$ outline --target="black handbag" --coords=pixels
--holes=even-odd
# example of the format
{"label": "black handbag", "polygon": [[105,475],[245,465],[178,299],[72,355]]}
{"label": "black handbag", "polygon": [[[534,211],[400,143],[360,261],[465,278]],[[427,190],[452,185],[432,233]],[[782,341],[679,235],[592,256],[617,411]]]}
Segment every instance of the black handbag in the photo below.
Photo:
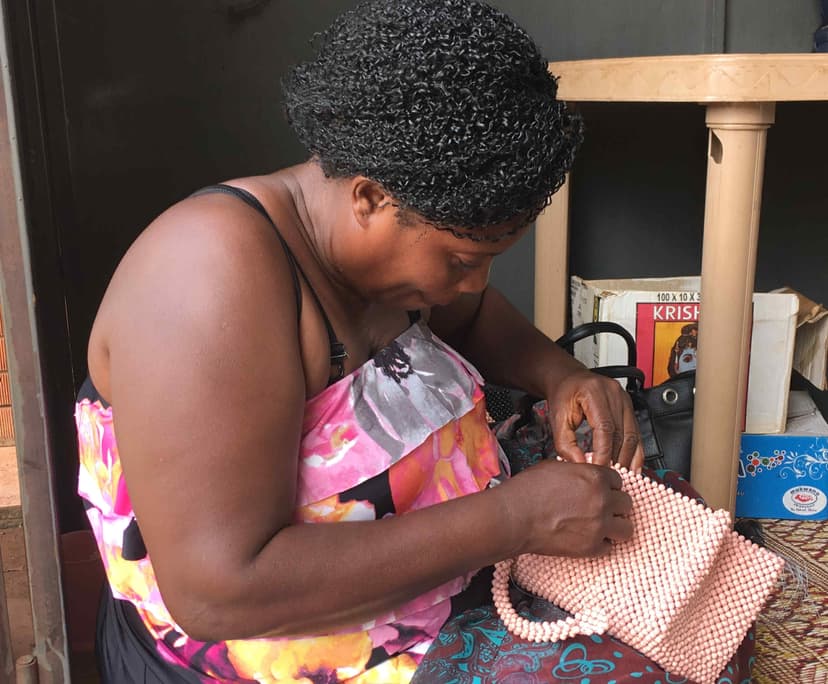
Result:
{"label": "black handbag", "polygon": [[655,469],[665,468],[676,471],[689,481],[691,457],[695,384],[695,370],[681,373],[656,386],[644,388],[644,374],[638,367],[635,340],[625,328],[613,322],[598,321],[585,323],[572,329],[556,340],[557,344],[573,354],[575,342],[597,334],[616,334],[622,337],[626,343],[628,352],[627,364],[593,368],[592,371],[613,378],[626,379],[626,389],[632,401],[641,436],[646,466]]}

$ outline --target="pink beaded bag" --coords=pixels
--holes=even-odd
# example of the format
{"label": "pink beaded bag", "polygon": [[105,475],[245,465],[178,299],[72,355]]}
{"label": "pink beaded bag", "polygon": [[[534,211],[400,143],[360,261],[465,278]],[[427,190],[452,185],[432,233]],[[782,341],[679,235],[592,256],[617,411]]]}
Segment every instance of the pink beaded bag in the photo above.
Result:
{"label": "pink beaded bag", "polygon": [[[733,656],[772,591],[785,563],[781,558],[732,531],[729,513],[723,510],[715,511],[646,477],[616,466],[623,480],[623,488],[633,499],[631,518],[635,531],[630,541],[614,544],[607,556],[584,558],[557,557],[527,554],[496,564],[492,589],[497,611],[509,630],[520,637],[537,642],[562,640],[576,635],[608,633],[643,653],[669,672],[703,684],[712,683]],[[534,622],[518,615],[510,602],[508,588],[510,575],[517,585],[559,606],[572,616],[555,622]]]}

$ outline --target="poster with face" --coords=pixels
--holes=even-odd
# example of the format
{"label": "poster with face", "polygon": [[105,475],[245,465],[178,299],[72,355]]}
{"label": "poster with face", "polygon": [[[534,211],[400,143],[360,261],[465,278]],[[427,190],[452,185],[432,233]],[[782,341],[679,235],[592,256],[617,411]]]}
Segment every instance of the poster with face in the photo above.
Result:
{"label": "poster with face", "polygon": [[636,338],[638,350],[638,365],[645,373],[645,386],[656,385],[680,373],[696,369],[699,306],[697,302],[686,304],[665,304],[650,302],[639,302],[636,306]]}

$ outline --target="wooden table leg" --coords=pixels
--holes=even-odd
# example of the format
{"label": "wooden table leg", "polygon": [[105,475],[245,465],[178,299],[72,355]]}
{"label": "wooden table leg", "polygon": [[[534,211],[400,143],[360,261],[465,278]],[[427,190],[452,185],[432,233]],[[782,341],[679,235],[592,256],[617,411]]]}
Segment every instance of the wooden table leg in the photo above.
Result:
{"label": "wooden table leg", "polygon": [[710,131],[704,228],[697,375],[691,475],[691,481],[711,506],[734,512],[739,451],[746,399],[748,362],[753,293],[767,128],[774,122],[775,103],[716,103],[707,105],[706,123]]}
{"label": "wooden table leg", "polygon": [[551,203],[537,219],[535,228],[534,311],[534,324],[551,339],[557,339],[567,330],[567,306],[570,290],[567,279],[568,275],[569,240],[568,235],[569,193],[569,173],[565,183],[552,198]]}

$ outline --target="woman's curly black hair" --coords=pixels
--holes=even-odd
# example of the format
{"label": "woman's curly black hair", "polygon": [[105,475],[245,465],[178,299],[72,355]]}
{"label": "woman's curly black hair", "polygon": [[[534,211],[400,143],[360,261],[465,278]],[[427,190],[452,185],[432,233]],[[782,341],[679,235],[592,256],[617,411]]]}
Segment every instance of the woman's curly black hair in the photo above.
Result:
{"label": "woman's curly black hair", "polygon": [[521,218],[521,226],[534,220],[561,184],[582,139],[582,120],[556,98],[557,85],[536,45],[527,33],[501,12],[476,0],[370,0],[343,14],[319,37],[317,58],[294,67],[283,83],[288,121],[328,177],[363,175],[381,184],[402,206],[435,226],[474,239],[484,239],[484,228]]}

